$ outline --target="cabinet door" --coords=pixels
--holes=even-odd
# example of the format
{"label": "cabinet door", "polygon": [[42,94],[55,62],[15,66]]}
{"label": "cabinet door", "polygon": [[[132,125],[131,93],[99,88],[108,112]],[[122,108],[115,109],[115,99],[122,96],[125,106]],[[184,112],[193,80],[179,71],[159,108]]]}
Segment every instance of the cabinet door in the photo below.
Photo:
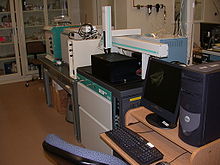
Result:
{"label": "cabinet door", "polygon": [[21,74],[20,69],[19,56],[18,52],[17,33],[15,20],[15,16],[14,5],[13,0],[1,0],[0,7],[0,84],[2,80],[7,81],[13,79],[17,79]]}
{"label": "cabinet door", "polygon": [[108,154],[112,154],[112,150],[105,144],[103,142],[99,137],[100,133],[102,133],[112,129],[112,102],[90,89],[88,86],[93,85],[91,84],[86,85],[79,83],[78,84],[78,95],[79,107],[80,125],[81,139],[81,143],[86,147],[90,149],[95,150],[100,152],[104,152]]}
{"label": "cabinet door", "polygon": [[44,55],[45,53],[44,33],[43,28],[45,24],[45,16],[44,12],[45,6],[44,0],[17,0],[15,1],[16,7],[16,11],[17,21],[19,33],[18,32],[19,38],[19,44],[21,56],[22,66],[25,75],[35,73],[37,69],[36,62],[35,58],[37,58],[37,56]]}

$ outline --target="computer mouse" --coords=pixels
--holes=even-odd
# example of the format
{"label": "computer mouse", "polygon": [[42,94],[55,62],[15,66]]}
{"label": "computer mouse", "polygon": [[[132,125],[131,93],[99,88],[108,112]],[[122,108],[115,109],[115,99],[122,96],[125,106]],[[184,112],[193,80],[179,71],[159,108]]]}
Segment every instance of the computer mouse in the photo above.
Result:
{"label": "computer mouse", "polygon": [[160,161],[162,162],[159,162],[155,165],[170,165],[170,163],[165,161]]}

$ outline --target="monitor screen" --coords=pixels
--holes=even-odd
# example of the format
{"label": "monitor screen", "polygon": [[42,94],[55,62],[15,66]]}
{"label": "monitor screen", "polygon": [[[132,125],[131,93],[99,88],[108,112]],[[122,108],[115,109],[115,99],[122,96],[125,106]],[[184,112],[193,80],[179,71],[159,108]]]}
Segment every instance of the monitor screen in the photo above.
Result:
{"label": "monitor screen", "polygon": [[154,125],[158,127],[163,127],[167,128],[171,127],[175,127],[176,122],[178,114],[179,106],[179,96],[181,85],[181,75],[182,67],[176,64],[174,64],[164,61],[158,59],[150,58],[148,64],[147,72],[146,73],[144,89],[142,99],[142,105],[144,106],[151,111],[155,112],[149,116],[145,117],[149,123]]}

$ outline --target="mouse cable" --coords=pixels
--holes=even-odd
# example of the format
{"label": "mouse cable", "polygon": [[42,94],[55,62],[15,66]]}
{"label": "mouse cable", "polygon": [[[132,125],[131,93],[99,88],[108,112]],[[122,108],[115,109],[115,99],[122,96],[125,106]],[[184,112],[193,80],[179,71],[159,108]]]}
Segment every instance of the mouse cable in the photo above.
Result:
{"label": "mouse cable", "polygon": [[184,152],[183,153],[179,155],[175,158],[169,162],[170,164],[176,160],[180,157],[189,152],[186,151]]}

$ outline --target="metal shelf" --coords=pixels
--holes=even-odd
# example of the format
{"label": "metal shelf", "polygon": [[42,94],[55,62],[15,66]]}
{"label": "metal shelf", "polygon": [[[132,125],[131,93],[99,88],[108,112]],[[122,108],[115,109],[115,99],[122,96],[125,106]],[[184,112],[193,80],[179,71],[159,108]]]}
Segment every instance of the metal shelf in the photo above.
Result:
{"label": "metal shelf", "polygon": [[66,11],[68,10],[66,9],[49,9],[48,12],[52,12],[63,11],[61,10]]}
{"label": "metal shelf", "polygon": [[11,45],[15,44],[13,43],[15,42],[0,42],[0,46]]}
{"label": "metal shelf", "polygon": [[5,12],[0,12],[0,14],[11,14],[10,11],[3,11]]}
{"label": "metal shelf", "polygon": [[6,61],[15,60],[17,58],[13,57],[0,57],[0,61]]}
{"label": "metal shelf", "polygon": [[41,9],[43,10],[23,10],[23,13],[27,13],[38,12],[43,12],[45,10]]}
{"label": "metal shelf", "polygon": [[12,27],[1,27],[0,30],[12,30]]}

